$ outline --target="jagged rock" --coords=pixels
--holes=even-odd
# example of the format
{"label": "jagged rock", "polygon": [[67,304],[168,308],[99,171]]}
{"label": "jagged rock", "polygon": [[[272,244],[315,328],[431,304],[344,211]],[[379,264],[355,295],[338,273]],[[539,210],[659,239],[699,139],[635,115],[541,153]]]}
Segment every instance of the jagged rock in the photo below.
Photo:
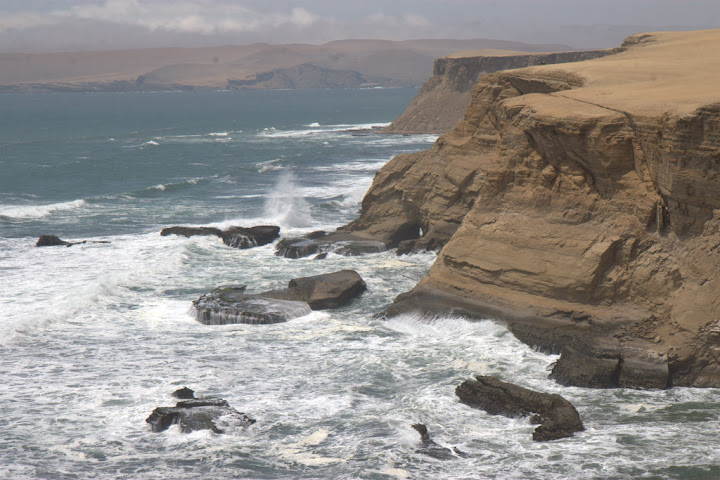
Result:
{"label": "jagged rock", "polygon": [[439,445],[430,438],[426,425],[417,423],[412,425],[412,428],[416,430],[420,434],[422,443],[422,448],[417,451],[418,452],[440,460],[447,460],[454,459],[458,457],[467,457],[465,453],[454,447],[452,449]]}
{"label": "jagged rock", "polygon": [[224,287],[216,289],[194,301],[193,305],[197,320],[206,325],[220,325],[237,323],[256,324],[268,324],[284,322],[311,313],[311,307],[304,301],[274,298],[264,294],[245,294],[245,286],[240,287]]}
{"label": "jagged rock", "polygon": [[532,419],[542,424],[534,430],[533,440],[538,441],[554,440],[571,436],[574,432],[583,431],[584,427],[577,411],[574,406],[560,395],[537,392],[504,382],[489,376],[477,376],[475,380],[467,380],[456,388],[456,394],[462,402],[472,407],[484,410],[489,414],[513,417],[521,417],[536,414]]}
{"label": "jagged rock", "polygon": [[392,310],[399,311],[410,303],[428,304],[427,296],[445,295],[460,300],[445,303],[450,312],[460,304],[470,313],[491,312],[489,317],[504,321],[521,340],[560,352],[568,347],[582,352],[605,371],[565,377],[570,383],[574,377],[608,377],[613,365],[606,352],[615,352],[623,361],[617,382],[626,387],[720,386],[719,337],[706,334],[720,316],[720,182],[720,133],[720,92],[717,88],[717,74],[720,70],[720,29],[697,32],[662,32],[630,37],[621,52],[601,59],[496,72],[479,78],[462,121],[425,152],[397,155],[377,173],[362,205],[360,216],[342,231],[386,241],[415,224],[423,233],[413,245],[403,244],[403,251],[413,251],[430,244],[443,246],[429,273],[410,294],[399,297]]}
{"label": "jagged rock", "polygon": [[179,235],[187,237],[199,235],[200,236],[216,236],[221,238],[226,245],[236,248],[245,249],[264,245],[272,242],[279,237],[280,226],[263,226],[244,227],[236,226],[223,230],[213,227],[199,227],[177,226],[169,227],[162,229],[161,236],[175,235]]}
{"label": "jagged rock", "polygon": [[161,432],[167,429],[172,425],[179,424],[182,433],[189,433],[193,431],[208,429],[215,433],[225,433],[214,424],[217,419],[223,416],[229,416],[242,427],[247,427],[255,423],[255,420],[229,406],[227,401],[220,399],[195,399],[177,402],[175,407],[157,407],[146,420],[153,432]]}
{"label": "jagged rock", "polygon": [[184,387],[182,388],[177,390],[172,393],[172,397],[185,400],[188,399],[194,399],[194,391],[188,388],[189,387]]}
{"label": "jagged rock", "polygon": [[71,242],[67,242],[54,235],[43,235],[39,237],[35,247],[56,246],[69,246]]}

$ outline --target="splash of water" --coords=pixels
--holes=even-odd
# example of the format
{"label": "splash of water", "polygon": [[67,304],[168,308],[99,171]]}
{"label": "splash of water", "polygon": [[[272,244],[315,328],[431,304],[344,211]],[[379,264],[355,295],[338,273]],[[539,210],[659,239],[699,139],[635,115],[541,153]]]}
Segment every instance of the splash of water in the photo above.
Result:
{"label": "splash of water", "polygon": [[275,223],[282,227],[291,227],[298,228],[307,227],[311,225],[313,221],[308,204],[296,183],[295,176],[292,171],[287,170],[283,170],[280,175],[276,184],[268,196],[264,209],[265,216],[273,219]]}

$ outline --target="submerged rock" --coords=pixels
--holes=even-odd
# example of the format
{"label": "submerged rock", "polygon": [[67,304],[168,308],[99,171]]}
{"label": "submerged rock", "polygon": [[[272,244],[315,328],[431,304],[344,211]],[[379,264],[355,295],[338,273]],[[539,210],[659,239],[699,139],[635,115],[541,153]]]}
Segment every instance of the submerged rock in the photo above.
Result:
{"label": "submerged rock", "polygon": [[454,447],[452,449],[439,445],[430,438],[426,425],[417,423],[411,426],[420,434],[422,443],[422,448],[416,451],[418,452],[440,460],[447,460],[454,459],[458,457],[467,457],[465,453]]}
{"label": "submerged rock", "polygon": [[196,236],[216,236],[221,238],[226,245],[236,248],[245,249],[264,245],[272,242],[279,237],[280,226],[262,225],[261,226],[245,227],[235,226],[224,230],[214,227],[203,227],[175,226],[162,229],[161,236],[178,235],[187,237]]}
{"label": "submerged rock", "polygon": [[146,420],[153,432],[162,432],[174,424],[178,424],[182,433],[188,433],[198,430],[210,430],[215,433],[224,433],[214,422],[221,417],[228,416],[243,427],[247,427],[255,423],[255,420],[229,406],[227,401],[220,399],[194,399],[177,402],[176,407],[157,407]]}
{"label": "submerged rock", "polygon": [[366,290],[366,285],[358,273],[349,269],[332,273],[294,279],[290,281],[287,288],[254,294],[245,293],[246,286],[224,287],[218,288],[194,301],[193,305],[198,321],[205,324],[216,325],[236,323],[265,324],[284,322],[307,314],[314,310],[320,310],[340,307],[348,303]]}
{"label": "submerged rock", "polygon": [[384,242],[342,233],[325,234],[325,232],[313,232],[303,237],[282,239],[276,246],[276,255],[288,258],[301,258],[317,254],[316,258],[323,258],[329,253],[347,256],[356,256],[387,251],[387,246]]}
{"label": "submerged rock", "polygon": [[538,441],[554,440],[571,436],[574,432],[583,431],[584,427],[577,411],[573,405],[560,395],[538,392],[504,382],[489,376],[477,376],[475,380],[467,380],[456,388],[456,394],[462,402],[472,407],[481,409],[491,414],[512,417],[532,416],[533,423],[540,423],[533,433],[533,440]]}

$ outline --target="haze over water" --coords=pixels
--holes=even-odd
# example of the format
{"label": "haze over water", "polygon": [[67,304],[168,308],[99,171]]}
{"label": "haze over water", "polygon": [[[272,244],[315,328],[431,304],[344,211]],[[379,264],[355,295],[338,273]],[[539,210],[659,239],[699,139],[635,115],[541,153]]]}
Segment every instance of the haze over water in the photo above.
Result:
{"label": "haze over water", "polygon": [[[393,252],[357,257],[291,260],[274,256],[272,245],[249,250],[230,249],[216,238],[159,237],[160,228],[177,224],[226,226],[276,223],[285,236],[340,226],[354,218],[375,172],[395,154],[429,148],[436,137],[369,134],[368,128],[389,123],[416,93],[415,89],[134,94],[54,94],[0,95],[0,431],[0,478],[718,478],[718,390],[676,388],[665,391],[566,389],[547,379],[548,367],[557,357],[536,352],[495,323],[403,316],[387,321],[375,318],[397,295],[414,287],[436,258],[432,253],[397,257]],[[310,314],[283,324],[210,326],[198,324],[190,313],[191,300],[219,285],[246,284],[250,292],[282,287],[290,278],[353,268],[368,282],[368,291],[348,308]],[[569,439],[541,444],[532,442],[529,420],[489,416],[458,403],[453,388],[474,374],[490,374],[529,388],[561,394],[575,404],[588,430]],[[173,404],[170,392],[186,385],[199,395],[220,397],[258,421],[248,429],[227,424],[224,436],[201,431],[183,435],[174,427],[160,434],[150,432],[144,420],[156,406]],[[435,442],[464,451],[468,457],[442,461],[423,454],[412,423],[426,423]],[[34,244],[40,234],[55,234],[67,240],[103,240],[111,243],[37,249]]]}

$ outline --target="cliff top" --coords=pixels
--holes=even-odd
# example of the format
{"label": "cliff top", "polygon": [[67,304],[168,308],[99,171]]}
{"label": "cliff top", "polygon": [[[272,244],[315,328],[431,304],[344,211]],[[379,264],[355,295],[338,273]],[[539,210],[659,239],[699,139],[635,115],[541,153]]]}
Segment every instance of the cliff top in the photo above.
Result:
{"label": "cliff top", "polygon": [[[720,102],[720,29],[689,32],[654,32],[629,37],[624,44],[628,48],[625,52],[588,61],[561,65],[562,71],[582,77],[584,87],[550,94],[555,97],[562,96],[596,106],[642,115],[658,115],[667,112],[688,113],[710,103]],[[558,65],[533,66],[523,70],[535,73],[557,71]],[[551,103],[551,99],[538,97],[534,102]],[[574,103],[572,109],[583,108]]]}
{"label": "cliff top", "polygon": [[468,50],[456,52],[445,56],[443,58],[457,59],[458,58],[487,57],[514,56],[527,55],[533,53],[539,53],[537,52],[531,52],[507,50],[495,49],[483,49],[479,50]]}

